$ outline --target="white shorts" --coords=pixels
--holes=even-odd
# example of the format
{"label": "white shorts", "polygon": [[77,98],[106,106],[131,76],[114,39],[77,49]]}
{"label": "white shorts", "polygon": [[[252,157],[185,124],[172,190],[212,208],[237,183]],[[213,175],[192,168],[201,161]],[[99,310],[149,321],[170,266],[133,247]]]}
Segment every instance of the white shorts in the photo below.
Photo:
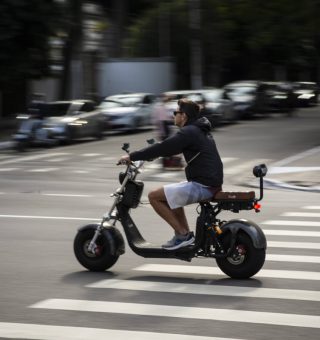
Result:
{"label": "white shorts", "polygon": [[168,203],[171,209],[175,209],[204,200],[210,199],[213,196],[212,189],[209,187],[196,182],[192,182],[183,181],[185,182],[169,184],[164,186],[164,192]]}

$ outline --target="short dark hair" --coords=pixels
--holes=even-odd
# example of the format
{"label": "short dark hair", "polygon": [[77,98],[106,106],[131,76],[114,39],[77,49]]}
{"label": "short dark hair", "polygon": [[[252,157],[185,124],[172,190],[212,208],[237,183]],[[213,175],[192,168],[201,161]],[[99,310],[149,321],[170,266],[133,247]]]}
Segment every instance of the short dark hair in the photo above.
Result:
{"label": "short dark hair", "polygon": [[193,121],[197,119],[199,117],[200,107],[198,104],[192,101],[185,98],[181,98],[183,99],[178,100],[178,104],[180,111],[184,112],[187,116],[188,117],[188,121]]}

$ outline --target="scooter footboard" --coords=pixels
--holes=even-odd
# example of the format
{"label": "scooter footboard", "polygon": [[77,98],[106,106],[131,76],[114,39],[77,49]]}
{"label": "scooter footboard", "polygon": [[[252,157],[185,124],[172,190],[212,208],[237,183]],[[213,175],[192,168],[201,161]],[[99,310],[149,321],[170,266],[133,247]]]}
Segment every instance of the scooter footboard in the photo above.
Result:
{"label": "scooter footboard", "polygon": [[260,249],[266,249],[267,247],[267,241],[265,235],[260,227],[255,223],[251,221],[243,219],[234,219],[227,222],[221,226],[221,231],[222,229],[223,233],[227,232],[231,232],[231,234],[235,237],[238,232],[242,231],[248,235],[251,239],[255,248]]}

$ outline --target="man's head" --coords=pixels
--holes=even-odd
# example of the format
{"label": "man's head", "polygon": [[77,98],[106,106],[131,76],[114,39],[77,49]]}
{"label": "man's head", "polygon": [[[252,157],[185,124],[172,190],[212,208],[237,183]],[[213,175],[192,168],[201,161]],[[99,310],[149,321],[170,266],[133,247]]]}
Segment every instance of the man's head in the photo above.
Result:
{"label": "man's head", "polygon": [[[183,98],[178,101],[178,105],[179,109],[178,111],[175,111],[175,116],[179,115],[182,116],[175,120],[176,121],[176,125],[181,126],[186,125],[184,124],[189,123],[198,119],[199,115],[200,108],[198,104],[190,100]],[[182,125],[177,123],[181,121]]]}

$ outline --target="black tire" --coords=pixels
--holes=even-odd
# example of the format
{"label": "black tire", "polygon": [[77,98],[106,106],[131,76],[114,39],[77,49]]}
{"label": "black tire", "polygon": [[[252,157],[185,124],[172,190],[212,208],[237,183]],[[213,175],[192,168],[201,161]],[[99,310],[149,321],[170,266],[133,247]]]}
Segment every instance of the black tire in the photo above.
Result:
{"label": "black tire", "polygon": [[80,264],[86,268],[91,271],[103,271],[110,268],[118,261],[119,255],[112,255],[112,250],[114,247],[114,240],[109,238],[112,238],[111,234],[104,230],[97,240],[97,249],[96,254],[89,253],[87,249],[89,244],[93,237],[96,228],[92,227],[92,229],[79,230],[74,240],[74,252],[76,257]]}
{"label": "black tire", "polygon": [[[246,279],[251,277],[257,273],[262,267],[265,261],[266,251],[265,249],[259,249],[255,248],[251,239],[248,235],[243,232],[239,232],[236,239],[235,248],[234,254],[231,254],[230,257],[224,258],[216,258],[217,265],[225,274],[232,278],[239,279]],[[230,243],[231,237],[231,233],[227,233],[222,239],[222,243],[225,249],[225,250],[229,250],[228,246]],[[239,254],[239,250],[243,254],[241,255]]]}

